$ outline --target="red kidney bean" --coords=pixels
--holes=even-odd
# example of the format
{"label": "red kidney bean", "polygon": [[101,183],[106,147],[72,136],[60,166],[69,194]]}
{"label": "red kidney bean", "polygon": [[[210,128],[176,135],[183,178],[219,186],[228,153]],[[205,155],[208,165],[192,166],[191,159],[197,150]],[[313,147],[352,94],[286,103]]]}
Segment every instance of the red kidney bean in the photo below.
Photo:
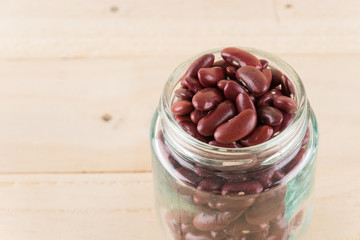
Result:
{"label": "red kidney bean", "polygon": [[261,71],[264,75],[265,76],[269,83],[270,86],[272,78],[272,75],[271,71],[267,68],[262,69]]}
{"label": "red kidney bean", "polygon": [[281,203],[274,206],[274,205],[270,207],[271,206],[267,205],[269,207],[265,208],[260,208],[263,210],[255,209],[253,206],[249,208],[245,211],[245,217],[247,222],[254,225],[264,223],[262,222],[267,222],[274,218],[284,211],[285,211],[285,206],[284,202],[281,202]]}
{"label": "red kidney bean", "polygon": [[[281,186],[281,187],[271,189],[258,196],[255,202],[251,207],[252,209],[253,207],[252,214],[261,215],[269,209],[273,208],[283,202],[284,198],[285,200],[286,192],[287,188],[285,186]],[[281,213],[280,211],[276,216]],[[274,218],[270,218],[269,220],[273,219]]]}
{"label": "red kidney bean", "polygon": [[216,200],[215,207],[220,210],[223,211],[243,210],[244,209],[250,206],[255,202],[255,198],[253,197],[244,196],[241,196],[237,197],[229,198],[221,197]]}
{"label": "red kidney bean", "polygon": [[302,148],[294,158],[283,168],[283,172],[284,170],[285,174],[287,174],[291,171],[300,163],[303,158],[305,154],[307,149],[303,148]]}
{"label": "red kidney bean", "polygon": [[197,131],[204,136],[211,136],[215,132],[216,128],[236,115],[236,110],[234,104],[230,100],[226,100],[218,105],[218,106],[207,115],[199,120],[197,127]]}
{"label": "red kidney bean", "polygon": [[232,66],[227,66],[229,67],[226,67],[225,71],[227,76],[231,79],[236,79],[235,74],[237,70],[238,69]]}
{"label": "red kidney bean", "polygon": [[198,214],[194,217],[193,221],[193,225],[198,229],[204,231],[217,231],[222,229],[228,225],[231,222],[237,219],[242,215],[243,211],[244,210],[238,211],[230,211],[222,212],[211,210],[213,211],[203,212]]}
{"label": "red kidney bean", "polygon": [[237,110],[239,113],[246,109],[250,109],[254,111],[256,111],[256,109],[253,102],[250,98],[248,94],[244,93],[239,93],[237,97],[236,98],[236,106]]}
{"label": "red kidney bean", "polygon": [[184,79],[184,83],[187,88],[194,93],[198,92],[199,91],[204,88],[197,79],[189,77],[188,77]]}
{"label": "red kidney bean", "polygon": [[230,48],[226,48],[221,51],[221,55],[224,60],[230,64],[236,67],[251,66],[261,69],[262,67],[261,63],[257,57],[248,52],[238,48],[232,47],[228,47]]}
{"label": "red kidney bean", "polygon": [[180,100],[178,101],[173,103],[171,109],[172,113],[176,115],[185,115],[191,112],[194,108],[191,102],[187,100]]}
{"label": "red kidney bean", "polygon": [[226,98],[231,100],[235,102],[235,100],[238,94],[241,93],[246,93],[248,94],[247,90],[237,82],[236,82],[232,80],[222,80],[218,82],[217,87],[220,89],[224,90],[224,94]]}
{"label": "red kidney bean", "polygon": [[253,146],[264,142],[270,139],[273,134],[273,128],[269,126],[265,125],[261,125],[259,126],[258,126],[248,135],[240,140],[240,143],[244,146]]}
{"label": "red kidney bean", "polygon": [[280,180],[285,176],[284,172],[282,170],[278,170],[274,172],[272,179],[273,183],[275,183]]}
{"label": "red kidney bean", "polygon": [[187,233],[185,232],[190,232],[197,231],[197,230],[193,225],[192,223],[181,223],[180,225],[181,231]]}
{"label": "red kidney bean", "polygon": [[215,88],[206,88],[201,90],[195,94],[192,100],[192,103],[195,108],[201,111],[206,111],[210,110],[223,100],[223,95],[219,89]]}
{"label": "red kidney bean", "polygon": [[291,98],[284,96],[280,96],[276,98],[273,101],[274,106],[279,109],[285,112],[289,113],[293,113],[296,111],[297,105],[295,101]]}
{"label": "red kidney bean", "polygon": [[198,123],[200,119],[204,117],[205,115],[206,117],[207,112],[197,110],[196,108],[195,110],[191,112],[190,117],[191,121],[195,123]]}
{"label": "red kidney bean", "polygon": [[216,240],[222,239],[227,236],[226,235],[222,230],[218,231],[211,231],[210,234],[212,238]]}
{"label": "red kidney bean", "polygon": [[224,195],[240,195],[253,194],[257,194],[263,191],[263,187],[259,182],[255,181],[247,181],[245,182],[236,183],[234,182],[229,182],[224,184],[221,190],[221,194]]}
{"label": "red kidney bean", "polygon": [[269,229],[269,223],[267,223],[267,222],[255,225],[250,224],[246,221],[244,217],[242,217],[238,220],[231,223],[226,227],[224,228],[224,232],[229,235],[236,236],[238,236],[242,234],[247,234],[252,233],[265,231]]}
{"label": "red kidney bean", "polygon": [[229,143],[234,142],[246,136],[253,131],[256,126],[257,122],[257,118],[256,114],[253,110],[247,109],[245,110],[244,110],[228,122],[224,123],[217,128],[214,133],[214,136],[215,140],[221,143]]}
{"label": "red kidney bean", "polygon": [[175,115],[174,118],[177,123],[179,123],[185,121],[191,122],[191,120],[189,116],[190,115]]}
{"label": "red kidney bean", "polygon": [[210,192],[212,194],[216,194],[221,192],[221,188],[223,184],[222,182],[214,179],[206,179],[201,182],[198,185],[193,197],[194,202],[198,204],[204,204],[208,202],[210,196]]}
{"label": "red kidney bean", "polygon": [[270,86],[270,83],[265,76],[260,70],[255,67],[249,66],[239,68],[236,72],[236,79],[241,80],[246,84],[246,88],[251,92],[258,96],[260,96],[267,92]]}
{"label": "red kidney bean", "polygon": [[180,88],[175,91],[175,96],[182,100],[191,100],[194,94],[193,92],[188,89],[182,88]]}
{"label": "red kidney bean", "polygon": [[194,61],[189,67],[185,73],[182,79],[183,79],[181,82],[182,87],[185,88],[186,85],[183,80],[188,77],[195,78],[197,77],[197,72],[198,74],[199,69],[203,68],[210,67],[213,65],[215,57],[213,54],[206,54],[202,56],[201,56]]}
{"label": "red kidney bean", "polygon": [[190,135],[195,138],[199,135],[196,128],[196,124],[192,123],[194,122],[183,121],[181,122],[179,122],[178,125],[186,132]]}
{"label": "red kidney bean", "polygon": [[213,67],[209,68],[201,68],[198,72],[198,78],[200,83],[205,87],[212,87],[216,86],[219,81],[225,78],[224,70],[220,67]]}
{"label": "red kidney bean", "polygon": [[219,60],[215,62],[214,61],[213,67],[220,67],[225,70],[228,65],[229,67],[229,65],[225,60],[221,59],[222,60]]}
{"label": "red kidney bean", "polygon": [[294,119],[294,115],[293,114],[289,114],[285,113],[283,115],[283,119],[280,130],[281,131],[288,127],[293,120]]}
{"label": "red kidney bean", "polygon": [[267,125],[271,126],[275,126],[281,124],[283,120],[283,115],[281,111],[273,107],[268,106],[265,106],[258,108],[258,112],[257,110],[259,121]]}
{"label": "red kidney bean", "polygon": [[261,59],[259,60],[262,66],[262,69],[264,69],[268,67],[268,61],[264,59]]}
{"label": "red kidney bean", "polygon": [[213,240],[212,237],[211,237],[209,232],[202,232],[198,231],[196,232],[189,232],[185,234],[185,240]]}
{"label": "red kidney bean", "polygon": [[230,148],[238,148],[238,146],[234,143],[230,143],[226,144],[220,143],[215,140],[213,140],[208,143],[208,144],[219,147]]}
{"label": "red kidney bean", "polygon": [[263,106],[270,105],[270,107],[273,103],[273,100],[278,97],[283,95],[282,94],[281,91],[277,89],[273,89],[269,91],[262,96],[261,97],[258,101],[257,103],[257,107],[261,107]]}
{"label": "red kidney bean", "polygon": [[288,96],[289,96],[295,92],[294,87],[290,80],[284,75],[284,77],[282,79],[281,88],[283,95]]}
{"label": "red kidney bean", "polygon": [[176,171],[180,174],[181,178],[180,179],[186,183],[192,186],[196,187],[203,179],[199,176],[192,172],[191,170],[181,167],[182,168],[177,168]]}
{"label": "red kidney bean", "polygon": [[270,228],[269,235],[275,236],[279,237],[276,239],[287,239],[285,238],[287,235],[287,231],[288,225],[285,219],[284,218],[280,218],[282,219],[278,221],[271,221],[270,224]]}
{"label": "red kidney bean", "polygon": [[256,178],[256,180],[260,182],[263,186],[264,189],[267,189],[271,187],[273,183],[272,178],[273,178],[273,174],[275,173],[272,172],[267,172],[263,174]]}
{"label": "red kidney bean", "polygon": [[272,76],[271,87],[275,87],[281,84],[285,76],[284,76],[282,72],[275,68],[271,68],[270,70],[272,74]]}

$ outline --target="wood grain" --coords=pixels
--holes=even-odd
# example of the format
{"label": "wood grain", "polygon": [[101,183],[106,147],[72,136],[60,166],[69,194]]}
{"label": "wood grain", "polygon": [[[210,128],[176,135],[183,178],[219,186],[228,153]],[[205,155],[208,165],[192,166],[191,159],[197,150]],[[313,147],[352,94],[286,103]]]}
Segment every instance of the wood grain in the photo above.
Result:
{"label": "wood grain", "polygon": [[130,1],[118,0],[95,1],[75,0],[56,1],[2,0],[0,11],[0,50],[2,59],[47,58],[77,58],[180,55],[184,53],[190,55],[194,53],[217,47],[233,45],[240,46],[251,46],[278,53],[360,53],[360,2],[355,0],[341,1],[313,1],[309,0],[299,1],[282,0],[262,1],[229,0],[222,4],[215,0],[185,1],[177,0],[173,1],[157,0],[148,3],[141,0]]}

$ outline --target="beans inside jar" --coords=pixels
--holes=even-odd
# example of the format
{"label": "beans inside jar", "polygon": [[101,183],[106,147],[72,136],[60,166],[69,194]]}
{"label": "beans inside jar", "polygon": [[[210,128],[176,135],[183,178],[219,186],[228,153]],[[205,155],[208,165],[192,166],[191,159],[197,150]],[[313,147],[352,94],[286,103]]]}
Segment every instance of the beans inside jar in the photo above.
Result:
{"label": "beans inside jar", "polygon": [[[156,161],[154,167],[155,174],[160,175],[156,190],[160,200],[167,198],[167,206],[161,211],[162,221],[173,240],[282,240],[289,239],[299,228],[305,220],[306,201],[312,188],[312,178],[307,178],[313,174],[314,158],[306,160],[308,153],[312,150],[309,145],[310,126],[305,126],[306,132],[295,147],[284,156],[281,161],[264,165],[259,162],[243,170],[222,169],[192,161],[191,157],[186,156],[178,149],[166,141],[163,130],[158,131],[156,138],[167,167],[160,166]],[[293,82],[286,74],[274,67],[268,59],[259,58],[247,51],[233,47],[222,49],[220,54],[221,58],[216,60],[216,56],[210,53],[204,54],[193,61],[179,80],[180,84],[174,91],[175,96],[170,109],[177,124],[189,136],[213,147],[224,149],[247,149],[261,144],[265,146],[266,142],[282,133],[295,119],[299,106]],[[301,172],[295,172],[301,168]]]}

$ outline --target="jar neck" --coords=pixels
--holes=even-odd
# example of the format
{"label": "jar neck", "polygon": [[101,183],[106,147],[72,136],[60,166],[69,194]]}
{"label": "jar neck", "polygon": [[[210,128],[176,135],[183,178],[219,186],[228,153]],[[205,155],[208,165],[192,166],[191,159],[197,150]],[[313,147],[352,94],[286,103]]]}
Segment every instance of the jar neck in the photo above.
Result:
{"label": "jar neck", "polygon": [[307,129],[309,118],[309,108],[304,88],[300,78],[291,66],[281,59],[273,55],[256,49],[242,48],[261,59],[265,59],[269,62],[269,66],[276,68],[285,74],[294,85],[294,98],[297,103],[297,110],[295,114],[294,119],[290,125],[276,136],[265,142],[254,146],[241,148],[226,148],[214,146],[200,141],[194,138],[184,131],[181,128],[176,122],[170,108],[175,99],[174,91],[179,87],[179,83],[181,78],[191,63],[200,56],[207,53],[213,53],[216,61],[221,59],[220,53],[221,49],[210,50],[193,57],[178,66],[170,76],[166,84],[161,97],[159,108],[159,112],[165,140],[169,148],[174,154],[191,163],[223,171],[232,170],[230,171],[245,170],[261,165],[267,165],[279,162],[287,158],[299,147]]}

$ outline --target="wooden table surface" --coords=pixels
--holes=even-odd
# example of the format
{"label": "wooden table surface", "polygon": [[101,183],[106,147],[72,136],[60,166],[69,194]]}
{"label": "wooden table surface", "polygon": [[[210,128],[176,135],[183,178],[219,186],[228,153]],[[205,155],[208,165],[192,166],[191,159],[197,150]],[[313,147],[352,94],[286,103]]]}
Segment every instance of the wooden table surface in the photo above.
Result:
{"label": "wooden table surface", "polygon": [[208,49],[229,46],[250,46],[277,54],[294,67],[302,78],[319,123],[320,133],[320,147],[318,157],[314,215],[306,240],[360,240],[360,161],[357,152],[359,146],[360,126],[359,91],[360,87],[360,4],[357,0],[340,1],[280,0],[257,1],[231,0],[222,1],[210,0],[187,1],[181,0],[126,1],[122,0],[0,0],[0,239],[11,240],[73,239],[80,240],[98,239],[111,240],[160,240],[160,235],[153,212],[153,194],[149,137],[150,121],[165,82],[173,69],[186,58]]}

